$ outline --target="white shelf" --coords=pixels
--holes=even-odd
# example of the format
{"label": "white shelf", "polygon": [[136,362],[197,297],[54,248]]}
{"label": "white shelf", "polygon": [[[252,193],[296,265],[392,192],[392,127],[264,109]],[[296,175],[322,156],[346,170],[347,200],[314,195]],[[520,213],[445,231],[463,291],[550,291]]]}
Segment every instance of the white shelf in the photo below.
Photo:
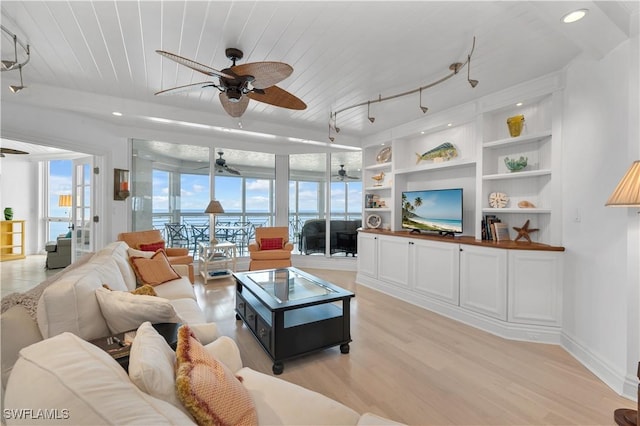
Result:
{"label": "white shelf", "polygon": [[476,164],[476,160],[451,160],[438,163],[425,163],[421,165],[419,164],[414,167],[401,169],[397,169],[394,173],[398,175],[401,174],[406,174],[418,172],[422,171],[426,171],[446,169],[452,169],[461,167],[465,167]]}
{"label": "white shelf", "polygon": [[383,186],[379,186],[365,187],[365,191],[371,191],[382,190],[391,189],[391,185],[381,185]]}
{"label": "white shelf", "polygon": [[532,208],[482,208],[483,213],[504,213],[527,214],[551,214],[551,209]]}
{"label": "white shelf", "polygon": [[507,146],[511,146],[534,142],[550,137],[552,135],[551,130],[546,130],[548,131],[538,132],[533,134],[518,136],[520,137],[512,137],[488,142],[483,144],[483,148],[497,148]]}
{"label": "white shelf", "polygon": [[538,170],[524,171],[518,172],[502,173],[496,174],[486,175],[482,176],[483,180],[500,180],[515,179],[533,177],[549,175],[552,173],[550,169],[542,169]]}
{"label": "white shelf", "polygon": [[391,162],[388,162],[384,163],[379,163],[372,165],[367,166],[366,165],[365,170],[383,170],[390,169],[391,167]]}

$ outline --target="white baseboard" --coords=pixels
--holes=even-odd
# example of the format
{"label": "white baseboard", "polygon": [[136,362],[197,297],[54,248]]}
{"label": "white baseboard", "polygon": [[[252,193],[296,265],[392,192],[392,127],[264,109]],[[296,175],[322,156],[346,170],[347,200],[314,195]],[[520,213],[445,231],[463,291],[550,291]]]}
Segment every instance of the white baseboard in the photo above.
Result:
{"label": "white baseboard", "polygon": [[588,348],[564,332],[561,333],[561,346],[596,376],[621,396],[637,402],[637,378],[627,375],[625,377],[625,372],[616,369]]}

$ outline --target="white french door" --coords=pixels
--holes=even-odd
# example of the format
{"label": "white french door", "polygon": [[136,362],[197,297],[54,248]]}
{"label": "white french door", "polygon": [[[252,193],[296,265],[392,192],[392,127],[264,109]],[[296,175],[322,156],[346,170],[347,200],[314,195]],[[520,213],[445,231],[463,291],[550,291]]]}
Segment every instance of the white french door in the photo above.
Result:
{"label": "white french door", "polygon": [[72,225],[73,229],[72,246],[72,261],[75,261],[87,253],[94,251],[94,241],[96,234],[96,224],[93,219],[95,207],[94,197],[92,188],[95,188],[94,162],[92,157],[84,157],[73,160],[72,187],[73,200],[72,213]]}

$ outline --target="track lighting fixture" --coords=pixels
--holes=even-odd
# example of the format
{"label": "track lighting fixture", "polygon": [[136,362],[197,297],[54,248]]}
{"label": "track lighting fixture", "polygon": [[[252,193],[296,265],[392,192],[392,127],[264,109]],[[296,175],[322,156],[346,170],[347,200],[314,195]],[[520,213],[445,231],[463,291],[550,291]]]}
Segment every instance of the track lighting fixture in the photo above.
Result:
{"label": "track lighting fixture", "polygon": [[368,113],[367,111],[368,120],[372,123],[376,122],[375,121],[375,117],[372,117],[370,114],[370,101],[368,101]]}
{"label": "track lighting fixture", "polygon": [[[26,45],[19,40],[17,36],[2,25],[0,25],[1,30],[12,38],[14,43],[14,58],[10,60],[1,59],[0,64],[0,70],[3,72],[18,69],[20,76],[20,85],[10,85],[9,87],[12,92],[16,93],[25,88],[24,83],[23,85],[22,69],[30,60],[30,48],[28,44]],[[18,56],[18,47],[19,45],[26,55],[24,61],[20,62]]]}
{"label": "track lighting fixture", "polygon": [[419,106],[423,113],[426,113],[428,111],[428,107],[423,106],[422,103],[422,87],[420,90]]}
{"label": "track lighting fixture", "polygon": [[10,90],[14,93],[18,93],[18,92],[26,87],[23,85],[22,72],[22,65],[18,65],[20,77],[20,86],[12,85],[9,86]]}
{"label": "track lighting fixture", "polygon": [[[371,100],[348,106],[334,112],[330,113],[330,121],[329,126],[331,130],[331,121],[332,121],[337,134],[340,130],[335,124],[335,119],[338,113],[340,113],[350,109],[360,107],[366,105],[368,110],[367,117],[372,124],[376,119],[370,115],[370,107],[371,103],[381,102],[402,97],[418,92],[420,93],[420,101],[419,106],[423,113],[428,112],[428,107],[422,105],[422,91],[435,86],[449,79],[458,73],[463,67],[468,66],[468,74],[467,79],[472,88],[476,87],[479,81],[470,79],[470,72],[469,70],[471,58],[475,49],[475,38],[474,36],[471,49],[464,63],[457,62],[453,63],[449,66],[450,73],[435,81],[424,86],[419,87],[413,90],[408,91],[385,97],[380,96],[376,99]],[[330,140],[332,141],[335,139],[330,136]]]}
{"label": "track lighting fixture", "polygon": [[474,88],[477,86],[478,82],[478,80],[474,80],[470,79],[470,64],[471,58],[469,54],[467,62],[468,76],[468,81],[472,88]]}

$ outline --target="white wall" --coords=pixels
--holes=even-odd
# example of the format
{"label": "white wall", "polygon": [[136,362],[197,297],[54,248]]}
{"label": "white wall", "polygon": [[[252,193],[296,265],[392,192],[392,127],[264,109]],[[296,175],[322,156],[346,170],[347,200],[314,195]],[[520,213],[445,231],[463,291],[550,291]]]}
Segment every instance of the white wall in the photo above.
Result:
{"label": "white wall", "polygon": [[563,345],[597,375],[617,391],[633,398],[631,379],[640,356],[637,337],[638,286],[637,275],[630,272],[639,261],[632,237],[637,239],[637,219],[625,208],[606,208],[604,204],[633,159],[638,159],[639,141],[630,137],[637,132],[638,121],[631,111],[637,111],[638,97],[636,92],[630,92],[637,77],[637,52],[632,49],[638,42],[630,41],[623,44],[599,61],[584,57],[577,59],[567,68],[562,136],[563,150],[563,244],[566,248],[565,259]]}
{"label": "white wall", "polygon": [[37,199],[38,195],[38,164],[26,160],[17,155],[8,155],[0,160],[0,214],[4,220],[3,210],[7,207],[12,207],[14,212],[13,220],[26,220],[25,229],[25,254],[31,255],[45,248],[38,246],[38,219],[39,215]]}

